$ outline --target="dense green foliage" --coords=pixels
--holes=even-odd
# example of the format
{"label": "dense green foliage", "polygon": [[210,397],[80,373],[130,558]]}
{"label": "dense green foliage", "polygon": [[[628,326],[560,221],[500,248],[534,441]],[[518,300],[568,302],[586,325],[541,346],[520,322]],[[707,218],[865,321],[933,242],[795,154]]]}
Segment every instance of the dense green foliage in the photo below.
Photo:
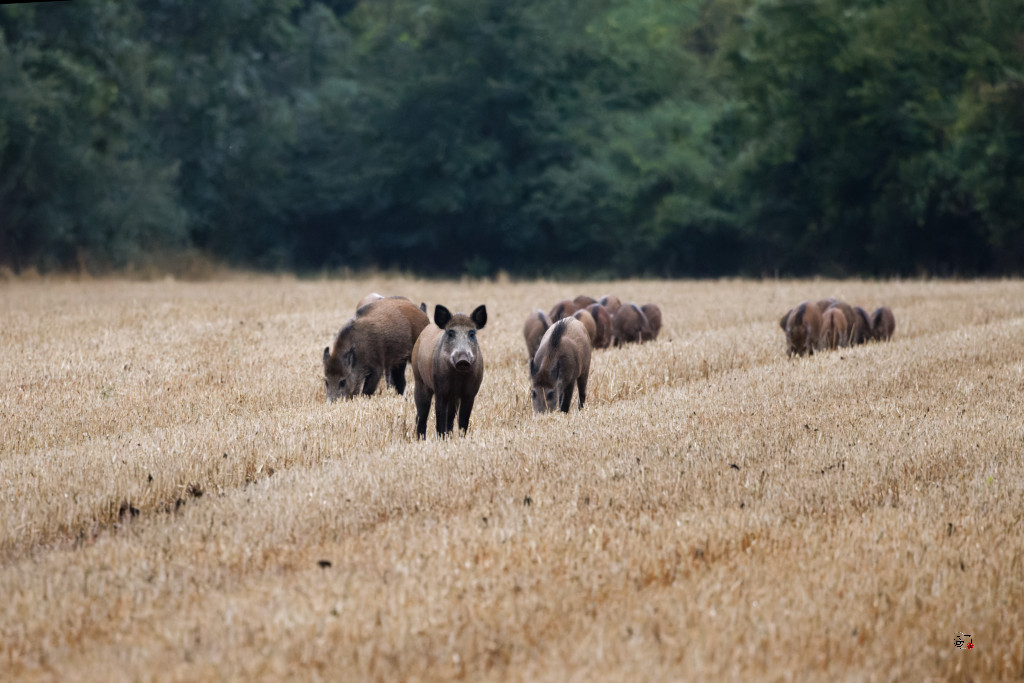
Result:
{"label": "dense green foliage", "polygon": [[141,3],[92,0],[0,7],[0,264],[15,268],[119,267],[192,248],[234,264],[271,268],[393,267],[437,274],[487,273],[618,275],[1008,273],[1024,268],[1024,7],[1018,0],[955,2],[951,0],[623,0],[424,1],[157,0]]}

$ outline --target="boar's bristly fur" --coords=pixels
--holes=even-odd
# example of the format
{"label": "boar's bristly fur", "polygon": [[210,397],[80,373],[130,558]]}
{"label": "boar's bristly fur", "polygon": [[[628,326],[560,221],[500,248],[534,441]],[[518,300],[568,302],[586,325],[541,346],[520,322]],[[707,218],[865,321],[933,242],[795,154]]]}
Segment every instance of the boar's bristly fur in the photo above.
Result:
{"label": "boar's bristly fur", "polygon": [[389,373],[390,382],[399,394],[403,394],[406,382],[405,369],[416,340],[429,321],[426,315],[408,300],[401,298],[382,298],[360,307],[354,317],[347,321],[338,334],[333,347],[324,348],[323,365],[327,400],[332,402],[339,398],[350,398],[360,391],[366,395],[373,395],[384,373]]}
{"label": "boar's bristly fur", "polygon": [[586,329],[592,345],[593,346],[595,342],[597,333],[596,326],[596,322],[587,309],[580,309],[575,312],[572,317],[583,323]]}
{"label": "boar's bristly fur", "polygon": [[435,403],[436,431],[442,438],[453,432],[456,412],[460,431],[468,430],[470,415],[483,377],[484,361],[477,339],[477,331],[485,326],[487,319],[486,306],[480,305],[469,315],[461,313],[453,314],[444,306],[436,305],[433,324],[423,330],[413,350],[413,369],[417,415],[417,438],[425,438],[431,402]]}
{"label": "boar's bristly fur", "polygon": [[660,307],[652,303],[642,305],[641,310],[647,318],[649,323],[650,335],[650,339],[656,339],[662,327],[662,315]]}
{"label": "boar's bristly fur", "polygon": [[872,314],[870,320],[870,335],[872,339],[882,341],[888,341],[892,336],[894,332],[896,324],[895,318],[892,310],[887,307],[883,306],[876,309]]}
{"label": "boar's bristly fur", "polygon": [[821,335],[823,348],[832,350],[836,349],[840,344],[842,340],[848,338],[848,327],[846,318],[842,310],[837,307],[831,307],[822,314]]}
{"label": "boar's bristly fur", "polygon": [[531,361],[531,398],[535,412],[550,412],[556,410],[569,413],[575,384],[579,393],[579,409],[584,405],[591,358],[591,342],[584,324],[575,318],[566,318],[552,325],[545,334],[535,356]]}
{"label": "boar's bristly fur", "polygon": [[537,309],[529,315],[524,323],[523,330],[523,334],[527,349],[528,357],[532,359],[546,330],[551,326],[551,322],[548,316],[541,309]]}
{"label": "boar's bristly fur", "polygon": [[640,308],[634,303],[623,303],[613,317],[613,345],[617,346],[629,343],[639,343],[652,338],[652,334],[650,324],[646,316]]}
{"label": "boar's bristly fur", "polygon": [[612,317],[604,306],[599,303],[594,303],[586,309],[591,315],[594,320],[596,329],[596,334],[594,342],[594,348],[605,349],[611,344],[613,329]]}
{"label": "boar's bristly fur", "polygon": [[821,319],[821,313],[816,302],[805,301],[792,310],[787,314],[785,327],[787,342],[787,354],[791,356],[808,354],[813,355],[814,351],[820,349]]}

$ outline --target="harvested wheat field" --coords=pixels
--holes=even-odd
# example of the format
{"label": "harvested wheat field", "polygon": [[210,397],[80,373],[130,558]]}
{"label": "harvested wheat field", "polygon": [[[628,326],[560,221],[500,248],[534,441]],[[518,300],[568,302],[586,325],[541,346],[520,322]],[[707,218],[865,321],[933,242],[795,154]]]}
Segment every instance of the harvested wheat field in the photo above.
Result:
{"label": "harvested wheat field", "polygon": [[[206,283],[42,280],[0,282],[3,339],[0,361],[0,680],[659,680],[992,680],[1024,677],[1024,284],[1020,281],[799,281],[443,282],[396,278],[302,280],[237,276]],[[445,440],[416,441],[411,370],[405,396],[381,385],[375,397],[326,403],[320,356],[362,296],[373,290],[466,312],[486,303],[489,320],[479,336],[487,367],[467,435]],[[534,418],[522,324],[528,313],[565,297],[607,294],[662,307],[665,328],[654,342],[594,352],[586,408]],[[790,360],[778,319],[794,303],[833,295],[870,309],[884,303],[896,312],[894,339]],[[969,634],[973,648],[954,646],[957,633]]]}

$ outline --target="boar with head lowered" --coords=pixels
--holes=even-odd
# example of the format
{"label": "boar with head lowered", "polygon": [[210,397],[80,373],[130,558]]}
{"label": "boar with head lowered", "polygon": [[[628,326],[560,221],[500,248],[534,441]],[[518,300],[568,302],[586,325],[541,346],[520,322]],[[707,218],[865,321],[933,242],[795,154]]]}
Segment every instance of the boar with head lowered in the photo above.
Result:
{"label": "boar with head lowered", "polygon": [[390,382],[401,395],[406,385],[405,369],[416,340],[429,321],[426,314],[408,300],[400,298],[381,298],[359,308],[355,316],[346,322],[338,334],[333,347],[324,348],[323,362],[326,396],[329,402],[342,398],[351,398],[361,391],[364,395],[373,395],[381,378],[387,372]]}
{"label": "boar with head lowered", "polygon": [[584,324],[577,319],[570,317],[553,324],[543,338],[535,356],[531,361],[531,399],[535,412],[569,411],[575,385],[579,392],[579,409],[584,405],[590,366],[592,344]]}

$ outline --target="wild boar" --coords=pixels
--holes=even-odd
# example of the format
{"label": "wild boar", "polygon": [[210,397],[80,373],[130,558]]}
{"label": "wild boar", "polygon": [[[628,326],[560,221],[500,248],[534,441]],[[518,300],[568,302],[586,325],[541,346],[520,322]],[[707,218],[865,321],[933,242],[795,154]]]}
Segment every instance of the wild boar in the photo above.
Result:
{"label": "wild boar", "polygon": [[609,294],[601,297],[598,302],[604,306],[612,317],[614,317],[622,305],[621,299],[614,295]]}
{"label": "wild boar", "polygon": [[848,338],[848,325],[843,311],[839,308],[833,306],[825,311],[822,315],[821,328],[821,334],[822,346],[827,349],[834,350],[839,346],[841,340]]}
{"label": "wild boar", "polygon": [[592,347],[596,338],[596,323],[590,313],[585,309],[580,309],[573,314],[573,317],[583,323],[586,328]]}
{"label": "wild boar", "polygon": [[585,327],[577,318],[566,318],[553,324],[545,334],[530,367],[532,385],[531,398],[535,412],[569,411],[575,384],[579,393],[579,409],[584,407],[591,357],[591,343]]}
{"label": "wild boar", "polygon": [[366,395],[373,395],[384,372],[389,373],[390,382],[401,395],[406,385],[405,369],[417,337],[429,322],[427,316],[410,301],[400,298],[376,300],[358,309],[356,315],[347,322],[338,333],[333,348],[324,348],[323,363],[327,401],[333,402],[339,398],[350,398],[360,391]]}
{"label": "wild boar", "polygon": [[650,324],[645,314],[636,304],[626,303],[621,305],[617,313],[613,315],[613,333],[612,344],[617,346],[629,343],[640,343],[646,339],[650,340],[652,336]]}
{"label": "wild boar", "polygon": [[876,309],[871,315],[870,322],[871,337],[876,340],[883,341],[888,341],[892,336],[894,332],[896,324],[895,318],[892,310],[887,307],[883,306]]}
{"label": "wild boar", "polygon": [[648,303],[641,307],[641,310],[648,319],[650,330],[650,339],[656,339],[662,326],[662,316],[660,308],[656,304]]}
{"label": "wild boar", "polygon": [[840,341],[840,346],[850,346],[861,343],[866,339],[866,335],[868,331],[864,329],[864,321],[856,313],[851,305],[841,300],[836,300],[831,306],[842,311],[847,322],[847,335]]}
{"label": "wild boar", "polygon": [[551,325],[550,318],[541,309],[537,309],[530,314],[524,323],[523,330],[523,335],[525,340],[529,358],[533,358],[544,334]]}
{"label": "wild boar", "polygon": [[574,298],[573,302],[576,306],[578,310],[587,308],[598,301],[591,297],[584,295],[580,295]]}
{"label": "wild boar", "polygon": [[859,306],[854,306],[853,311],[858,323],[858,331],[852,340],[854,344],[862,344],[871,339],[871,325],[870,318],[865,309]]}
{"label": "wild boar", "polygon": [[813,355],[814,351],[820,349],[821,315],[816,302],[806,301],[789,311],[786,317],[784,328],[786,332],[787,344],[787,354],[791,356],[795,354],[800,355],[808,354]]}
{"label": "wild boar", "polygon": [[456,411],[460,431],[467,431],[474,402],[482,381],[484,366],[483,356],[477,340],[477,331],[485,326],[487,317],[485,305],[478,306],[469,316],[463,313],[452,314],[445,306],[437,305],[434,312],[434,324],[424,330],[417,341],[413,353],[414,394],[417,412],[417,438],[425,438],[428,417],[432,398],[435,404],[436,430],[439,437],[453,433]]}
{"label": "wild boar", "polygon": [[573,301],[566,299],[561,301],[560,301],[553,306],[549,314],[549,317],[552,323],[553,323],[563,318],[571,316],[578,308]]}
{"label": "wild boar", "polygon": [[591,315],[595,322],[596,334],[593,346],[600,349],[607,348],[611,343],[613,328],[612,319],[606,308],[599,303],[594,303],[586,309]]}

